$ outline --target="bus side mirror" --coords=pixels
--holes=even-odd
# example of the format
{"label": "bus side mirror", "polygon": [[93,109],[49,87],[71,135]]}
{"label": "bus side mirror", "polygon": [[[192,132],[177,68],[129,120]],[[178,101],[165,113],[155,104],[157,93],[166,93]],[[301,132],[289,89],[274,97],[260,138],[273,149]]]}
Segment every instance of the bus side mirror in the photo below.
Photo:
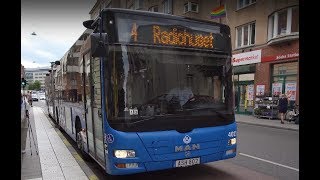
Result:
{"label": "bus side mirror", "polygon": [[108,53],[108,44],[107,46],[108,41],[107,37],[107,33],[93,33],[90,35],[91,41],[91,53],[92,57],[106,57]]}

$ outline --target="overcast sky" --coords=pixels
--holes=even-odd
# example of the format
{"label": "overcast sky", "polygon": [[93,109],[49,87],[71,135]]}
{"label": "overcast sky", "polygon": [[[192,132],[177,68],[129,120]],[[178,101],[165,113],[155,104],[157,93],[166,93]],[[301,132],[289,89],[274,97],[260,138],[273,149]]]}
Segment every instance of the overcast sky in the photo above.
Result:
{"label": "overcast sky", "polygon": [[[90,19],[89,11],[91,10],[96,1],[97,0],[21,0],[21,64],[27,68],[32,68],[50,66],[51,61],[59,60],[66,52],[84,31],[85,29],[82,24],[83,21]],[[36,32],[36,36],[31,35],[32,32]]]}

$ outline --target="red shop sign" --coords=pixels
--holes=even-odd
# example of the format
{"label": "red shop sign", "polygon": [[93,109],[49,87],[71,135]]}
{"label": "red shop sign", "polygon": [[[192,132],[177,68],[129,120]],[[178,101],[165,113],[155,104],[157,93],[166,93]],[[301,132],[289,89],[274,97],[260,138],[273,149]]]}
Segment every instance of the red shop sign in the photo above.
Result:
{"label": "red shop sign", "polygon": [[295,53],[290,53],[277,55],[273,56],[265,56],[261,58],[261,62],[278,61],[276,60],[290,59],[294,58],[299,57],[299,53],[297,52],[293,52]]}

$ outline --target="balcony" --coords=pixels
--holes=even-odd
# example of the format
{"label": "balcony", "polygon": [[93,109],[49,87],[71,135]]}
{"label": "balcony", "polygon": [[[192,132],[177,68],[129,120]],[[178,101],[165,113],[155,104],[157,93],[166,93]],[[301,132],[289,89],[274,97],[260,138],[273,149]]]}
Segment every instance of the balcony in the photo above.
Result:
{"label": "balcony", "polygon": [[268,40],[267,44],[270,45],[276,44],[280,43],[294,40],[299,39],[299,32],[295,32],[293,33],[287,34],[283,33]]}

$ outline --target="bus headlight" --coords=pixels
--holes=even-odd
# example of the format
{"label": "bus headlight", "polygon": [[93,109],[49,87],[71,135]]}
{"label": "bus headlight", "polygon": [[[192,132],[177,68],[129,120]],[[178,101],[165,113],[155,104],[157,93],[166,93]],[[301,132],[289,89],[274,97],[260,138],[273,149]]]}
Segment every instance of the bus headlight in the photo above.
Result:
{"label": "bus headlight", "polygon": [[233,139],[229,139],[228,144],[228,145],[232,145],[236,144],[236,138],[231,138]]}
{"label": "bus headlight", "polygon": [[135,157],[135,151],[133,150],[114,150],[114,156],[117,158],[131,158]]}

